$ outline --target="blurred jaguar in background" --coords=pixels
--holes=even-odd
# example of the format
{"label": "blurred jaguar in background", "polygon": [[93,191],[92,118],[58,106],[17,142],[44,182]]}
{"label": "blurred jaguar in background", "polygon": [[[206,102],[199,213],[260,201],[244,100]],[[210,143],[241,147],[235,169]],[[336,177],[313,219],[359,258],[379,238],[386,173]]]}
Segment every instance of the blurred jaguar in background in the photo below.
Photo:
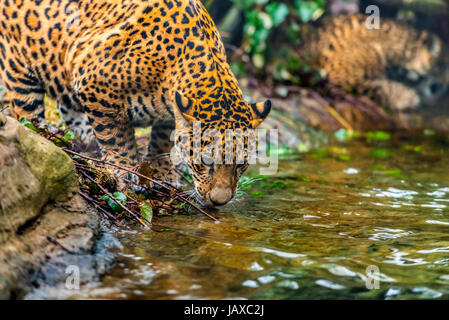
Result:
{"label": "blurred jaguar in background", "polygon": [[370,97],[374,101],[391,110],[402,110],[433,106],[447,90],[449,85],[449,50],[437,36],[424,31],[417,30],[405,23],[394,20],[380,18],[380,29],[371,29],[366,26],[368,17],[360,14],[351,14],[324,18],[315,26],[307,28],[304,43],[300,50],[301,59],[315,70],[324,71],[325,75],[330,82],[349,92]]}

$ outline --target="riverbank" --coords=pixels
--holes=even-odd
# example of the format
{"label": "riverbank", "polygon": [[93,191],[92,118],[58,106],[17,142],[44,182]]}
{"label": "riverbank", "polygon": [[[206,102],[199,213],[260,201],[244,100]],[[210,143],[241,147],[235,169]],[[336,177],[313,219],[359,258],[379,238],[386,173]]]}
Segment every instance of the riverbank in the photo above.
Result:
{"label": "riverbank", "polygon": [[20,299],[35,290],[50,286],[55,287],[65,286],[71,269],[76,278],[75,283],[86,283],[98,279],[101,274],[112,265],[113,255],[105,249],[120,248],[120,243],[104,228],[98,216],[79,195],[78,179],[71,159],[61,150],[50,142],[27,128],[14,119],[0,114],[0,275],[0,299]]}

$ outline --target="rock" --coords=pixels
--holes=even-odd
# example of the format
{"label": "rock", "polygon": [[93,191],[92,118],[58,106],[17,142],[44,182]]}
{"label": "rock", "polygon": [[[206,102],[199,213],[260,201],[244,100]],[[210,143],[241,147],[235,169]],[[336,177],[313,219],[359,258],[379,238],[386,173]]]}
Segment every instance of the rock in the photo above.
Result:
{"label": "rock", "polygon": [[[449,93],[440,98],[434,105],[424,108],[389,111],[365,97],[354,97],[335,87],[331,87],[329,95],[322,95],[312,89],[295,87],[288,96],[280,98],[272,98],[273,111],[264,123],[264,127],[271,128],[279,128],[280,138],[280,143],[294,148],[297,143],[304,144],[304,142],[312,146],[319,145],[323,140],[320,133],[327,132],[334,132],[341,128],[350,128],[361,131],[392,130],[410,134],[419,133],[426,129],[434,130],[445,135],[449,134]],[[258,91],[246,92],[251,101],[258,101],[265,98]]]}
{"label": "rock", "polygon": [[0,299],[21,298],[32,291],[37,287],[62,285],[67,277],[66,271],[67,267],[73,265],[79,268],[81,283],[90,281],[98,276],[97,266],[107,260],[109,264],[112,257],[104,252],[98,254],[99,241],[103,234],[100,222],[95,212],[91,210],[78,193],[79,189],[78,180],[73,162],[68,155],[49,141],[23,126],[12,117],[0,117],[0,156]]}
{"label": "rock", "polygon": [[273,99],[272,101],[276,104],[276,109],[273,109],[269,116],[260,127],[262,129],[278,129],[278,141],[279,147],[287,147],[293,150],[307,151],[319,147],[327,142],[327,135],[323,132],[314,129],[303,120],[300,115],[296,115],[295,113],[287,113],[283,106],[291,106],[280,100]]}

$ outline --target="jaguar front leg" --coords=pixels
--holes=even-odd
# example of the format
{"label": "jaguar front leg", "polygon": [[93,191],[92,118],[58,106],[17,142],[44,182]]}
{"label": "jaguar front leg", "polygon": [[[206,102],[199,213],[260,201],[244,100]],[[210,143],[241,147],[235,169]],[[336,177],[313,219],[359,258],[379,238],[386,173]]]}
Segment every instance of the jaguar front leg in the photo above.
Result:
{"label": "jaguar front leg", "polygon": [[[136,166],[138,162],[137,153],[137,147],[134,132],[134,128],[130,120],[126,111],[126,107],[118,102],[102,100],[97,102],[95,97],[87,94],[80,95],[89,122],[92,128],[98,144],[106,160],[122,167],[130,169]],[[138,181],[137,176],[130,173],[125,170],[116,167],[111,169],[115,176],[125,178],[134,182]],[[118,179],[120,190],[129,184],[123,179]]]}
{"label": "jaguar front leg", "polygon": [[151,136],[147,153],[143,161],[149,162],[154,170],[154,177],[163,181],[165,181],[174,185],[178,185],[180,181],[180,176],[177,172],[174,164],[172,160],[172,154],[174,143],[171,139],[171,135],[175,129],[175,124],[174,119],[170,121],[159,121],[154,123],[152,127]]}

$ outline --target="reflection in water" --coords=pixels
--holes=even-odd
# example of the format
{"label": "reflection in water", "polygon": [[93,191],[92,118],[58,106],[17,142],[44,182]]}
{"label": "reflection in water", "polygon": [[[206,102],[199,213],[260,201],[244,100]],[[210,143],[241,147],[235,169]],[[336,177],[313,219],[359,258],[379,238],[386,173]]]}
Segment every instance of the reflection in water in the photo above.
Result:
{"label": "reflection in water", "polygon": [[[370,154],[375,146],[357,142],[347,142],[344,146],[353,160],[341,161],[332,157],[317,157],[312,154],[282,161],[278,176],[251,180],[242,196],[219,212],[220,223],[216,224],[199,215],[184,215],[157,218],[158,224],[166,226],[150,231],[132,230],[118,234],[125,248],[114,269],[105,276],[101,283],[85,287],[71,297],[110,298],[213,298],[267,298],[271,299],[370,298],[382,299],[431,298],[449,298],[449,215],[447,209],[449,193],[449,157],[447,148],[437,145],[430,147],[426,145],[425,152],[417,153],[401,148],[400,141],[385,143],[383,147],[392,149],[394,157],[386,159],[375,158]],[[366,284],[369,279],[366,269],[370,266],[378,266],[380,289],[368,290]]]}

